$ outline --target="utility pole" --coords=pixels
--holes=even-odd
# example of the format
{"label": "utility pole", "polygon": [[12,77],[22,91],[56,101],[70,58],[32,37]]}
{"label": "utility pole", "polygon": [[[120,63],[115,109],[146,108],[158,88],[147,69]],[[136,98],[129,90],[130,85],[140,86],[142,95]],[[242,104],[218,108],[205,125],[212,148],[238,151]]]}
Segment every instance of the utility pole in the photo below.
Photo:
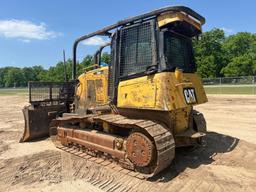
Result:
{"label": "utility pole", "polygon": [[64,77],[66,83],[67,81],[67,77],[66,64],[65,51],[64,49],[63,51],[63,57],[64,71]]}

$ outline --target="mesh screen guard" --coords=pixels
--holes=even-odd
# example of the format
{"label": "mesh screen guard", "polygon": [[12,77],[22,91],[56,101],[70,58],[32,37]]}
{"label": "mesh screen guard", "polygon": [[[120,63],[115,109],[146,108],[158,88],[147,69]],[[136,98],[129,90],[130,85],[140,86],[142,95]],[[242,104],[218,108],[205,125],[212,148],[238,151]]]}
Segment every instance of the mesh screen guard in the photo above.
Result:
{"label": "mesh screen guard", "polygon": [[165,32],[164,35],[164,52],[166,60],[167,68],[167,70],[175,70],[176,67],[183,70],[183,72],[195,72],[195,64],[191,39],[180,35],[169,32]]}
{"label": "mesh screen guard", "polygon": [[146,22],[141,24],[132,26],[131,27],[123,28],[121,31],[121,40],[120,67],[120,75],[121,77],[126,76],[128,76],[140,73],[145,72],[147,67],[151,65],[152,65],[153,59],[153,45],[152,36],[153,38],[152,22]]}

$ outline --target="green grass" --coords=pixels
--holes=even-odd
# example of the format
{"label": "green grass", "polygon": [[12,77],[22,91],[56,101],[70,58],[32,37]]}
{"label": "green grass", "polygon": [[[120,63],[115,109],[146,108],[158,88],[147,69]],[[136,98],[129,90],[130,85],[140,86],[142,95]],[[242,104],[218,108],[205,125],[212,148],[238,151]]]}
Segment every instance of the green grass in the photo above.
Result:
{"label": "green grass", "polygon": [[204,88],[207,94],[241,94],[256,95],[256,85],[206,85],[208,86],[204,86]]}
{"label": "green grass", "polygon": [[28,94],[28,89],[26,88],[0,88],[0,96],[16,95],[24,95]]}
{"label": "green grass", "polygon": [[[256,85],[206,85],[208,86],[204,86],[204,88],[207,94],[243,94],[256,95]],[[28,93],[28,89],[26,88],[0,88],[0,96],[17,95],[27,95]]]}

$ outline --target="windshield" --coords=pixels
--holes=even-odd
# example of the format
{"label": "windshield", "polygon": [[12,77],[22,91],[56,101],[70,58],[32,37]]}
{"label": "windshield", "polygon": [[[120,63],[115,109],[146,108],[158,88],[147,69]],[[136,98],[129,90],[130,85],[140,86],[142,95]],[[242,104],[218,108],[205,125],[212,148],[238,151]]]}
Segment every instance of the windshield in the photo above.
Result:
{"label": "windshield", "polygon": [[177,68],[182,69],[184,73],[185,72],[190,73],[195,72],[195,65],[192,47],[192,43],[191,39],[168,31],[164,33],[164,52],[166,60],[166,64],[167,70],[173,71]]}

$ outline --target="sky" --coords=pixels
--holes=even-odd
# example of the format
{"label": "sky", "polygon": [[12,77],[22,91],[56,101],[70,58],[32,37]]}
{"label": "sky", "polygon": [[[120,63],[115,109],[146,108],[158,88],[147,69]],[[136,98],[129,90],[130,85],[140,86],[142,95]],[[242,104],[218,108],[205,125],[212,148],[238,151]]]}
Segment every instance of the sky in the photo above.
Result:
{"label": "sky", "polygon": [[[27,67],[35,65],[41,65],[45,68],[53,66],[58,62],[62,60],[62,50],[66,50],[66,57],[71,58],[73,42],[80,36],[95,31],[125,18],[141,14],[164,6],[173,5],[182,5],[190,7],[206,18],[206,23],[203,27],[203,31],[208,31],[214,28],[222,28],[226,33],[226,35],[231,35],[243,31],[256,33],[256,0],[207,0],[191,0],[187,1],[167,0],[89,0],[13,0],[0,0],[0,67],[10,66],[23,67]],[[93,54],[96,49],[108,40],[97,37],[89,40],[80,44],[78,48],[78,60],[89,54]]]}

